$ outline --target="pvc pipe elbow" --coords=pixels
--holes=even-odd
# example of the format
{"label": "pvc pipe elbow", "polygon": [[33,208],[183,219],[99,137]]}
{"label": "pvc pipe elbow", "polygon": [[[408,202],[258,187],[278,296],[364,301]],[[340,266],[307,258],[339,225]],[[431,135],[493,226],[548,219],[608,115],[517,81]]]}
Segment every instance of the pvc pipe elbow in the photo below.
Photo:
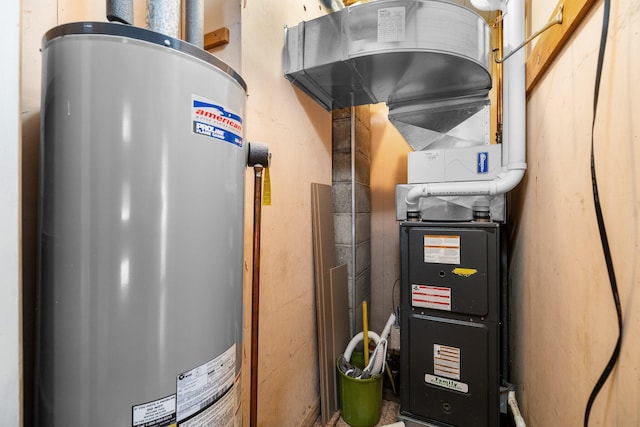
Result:
{"label": "pvc pipe elbow", "polygon": [[409,190],[405,199],[407,207],[407,211],[417,211],[419,200],[424,197],[433,196],[485,195],[492,196],[503,194],[511,190],[517,186],[524,175],[524,171],[526,168],[526,163],[521,162],[507,165],[507,171],[493,180],[489,181],[453,182],[447,183],[425,184],[421,184],[414,187]]}
{"label": "pvc pipe elbow", "polygon": [[416,210],[419,201],[422,197],[426,197],[428,194],[428,184],[421,184],[410,189],[405,198],[405,201],[407,205],[407,210]]}
{"label": "pvc pipe elbow", "polygon": [[526,164],[524,164],[524,168],[512,168],[508,169],[507,173],[501,179],[497,179],[493,181],[495,184],[495,193],[491,194],[492,195],[503,194],[511,190],[517,186],[523,178],[526,167]]}

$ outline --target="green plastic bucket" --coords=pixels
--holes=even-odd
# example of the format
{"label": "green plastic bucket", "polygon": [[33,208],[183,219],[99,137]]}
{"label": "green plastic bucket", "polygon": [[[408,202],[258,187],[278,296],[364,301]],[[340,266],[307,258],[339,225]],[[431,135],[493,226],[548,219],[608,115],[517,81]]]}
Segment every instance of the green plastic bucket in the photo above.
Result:
{"label": "green plastic bucket", "polygon": [[353,427],[373,427],[379,422],[381,414],[383,379],[383,375],[376,375],[368,379],[358,379],[347,376],[338,368],[338,363],[342,356],[340,356],[336,362],[336,368],[338,373],[339,395],[341,414],[344,421]]}

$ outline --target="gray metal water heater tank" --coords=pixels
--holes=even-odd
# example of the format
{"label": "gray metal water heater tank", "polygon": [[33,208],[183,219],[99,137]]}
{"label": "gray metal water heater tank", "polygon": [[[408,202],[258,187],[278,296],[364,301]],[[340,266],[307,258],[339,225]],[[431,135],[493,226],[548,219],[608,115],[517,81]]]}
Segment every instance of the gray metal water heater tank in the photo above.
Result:
{"label": "gray metal water heater tank", "polygon": [[116,24],[83,22],[55,27],[44,36],[41,132],[39,328],[37,380],[37,426],[73,427],[241,425],[240,384],[243,324],[242,318],[244,182],[247,152],[243,133],[246,91],[244,80],[224,63],[200,49],[176,39],[139,28]]}

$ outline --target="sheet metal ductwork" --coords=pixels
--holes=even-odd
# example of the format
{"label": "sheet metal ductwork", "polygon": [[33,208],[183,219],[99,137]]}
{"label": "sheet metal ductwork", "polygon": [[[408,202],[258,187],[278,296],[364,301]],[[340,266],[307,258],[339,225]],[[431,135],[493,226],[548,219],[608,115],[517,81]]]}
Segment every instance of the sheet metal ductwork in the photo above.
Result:
{"label": "sheet metal ductwork", "polygon": [[[521,51],[504,64],[504,136],[500,145],[491,144],[489,92],[492,86],[490,67],[490,33],[488,23],[473,10],[452,2],[440,0],[380,0],[358,5],[285,29],[285,42],[283,58],[285,77],[328,110],[384,102],[389,106],[389,119],[415,151],[432,151],[435,156],[410,156],[410,163],[415,164],[425,158],[439,158],[438,162],[423,168],[420,174],[408,177],[408,184],[397,185],[396,218],[405,220],[409,212],[421,212],[423,220],[428,209],[464,219],[471,219],[473,204],[490,202],[492,219],[500,221],[505,219],[504,194],[518,184],[526,168],[524,142],[524,61]],[[506,5],[504,22],[505,32],[504,49],[509,52],[524,39],[524,12],[517,1]],[[461,162],[466,164],[462,174],[432,174],[433,170],[444,170]],[[437,213],[429,219],[442,220],[443,216]]]}
{"label": "sheet metal ductwork", "polygon": [[347,8],[323,17],[285,29],[284,76],[328,110],[343,108],[349,106],[385,102],[390,106],[390,119],[403,123],[407,119],[410,124],[429,122],[431,116],[420,114],[444,99],[451,100],[459,107],[452,115],[458,122],[449,124],[453,127],[477,111],[467,105],[475,105],[486,98],[491,87],[491,77],[489,71],[489,29],[484,20],[469,9],[448,2],[415,0],[411,1],[377,1]]}

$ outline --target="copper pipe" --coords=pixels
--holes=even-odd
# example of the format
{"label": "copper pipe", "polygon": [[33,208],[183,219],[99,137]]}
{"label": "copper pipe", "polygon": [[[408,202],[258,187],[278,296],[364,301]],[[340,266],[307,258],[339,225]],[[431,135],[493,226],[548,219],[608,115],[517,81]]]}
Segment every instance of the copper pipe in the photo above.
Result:
{"label": "copper pipe", "polygon": [[544,32],[548,30],[552,27],[556,25],[561,25],[563,21],[563,4],[560,4],[558,12],[546,25],[536,32],[530,36],[505,56],[500,55],[500,56],[495,55],[495,48],[494,51],[494,60],[498,63],[502,63],[533,40]]}
{"label": "copper pipe", "polygon": [[253,236],[253,259],[252,282],[252,299],[251,344],[251,357],[250,368],[251,372],[250,401],[250,427],[257,427],[258,381],[258,342],[259,314],[260,257],[260,236],[261,214],[262,184],[262,180],[263,166],[258,164],[254,166],[255,179],[254,184],[254,213]]}

